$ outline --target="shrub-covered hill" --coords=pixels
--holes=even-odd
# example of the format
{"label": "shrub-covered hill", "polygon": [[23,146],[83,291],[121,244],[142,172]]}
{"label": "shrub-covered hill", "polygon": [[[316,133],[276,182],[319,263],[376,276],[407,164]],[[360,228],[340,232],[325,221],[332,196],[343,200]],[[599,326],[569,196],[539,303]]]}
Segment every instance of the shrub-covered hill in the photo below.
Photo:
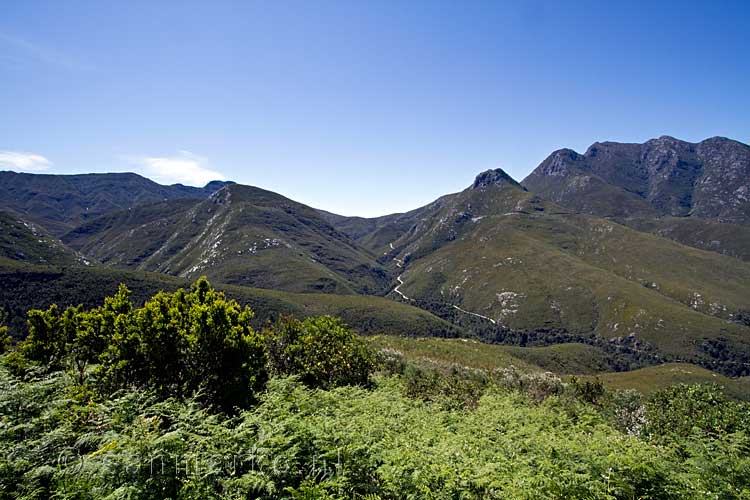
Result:
{"label": "shrub-covered hill", "polygon": [[397,274],[390,297],[420,306],[454,322],[472,321],[471,329],[487,340],[507,340],[507,330],[537,333],[560,332],[563,341],[576,341],[593,335],[606,342],[640,343],[640,350],[650,350],[666,359],[698,362],[734,375],[743,375],[750,369],[750,330],[742,319],[750,307],[750,265],[745,261],[693,248],[590,215],[575,214],[526,190],[498,169],[479,174],[473,185],[458,194],[445,196],[388,224],[394,239],[374,249]]}
{"label": "shrub-covered hill", "polygon": [[627,372],[611,373],[604,373],[597,375],[606,386],[614,390],[635,389],[645,394],[650,394],[676,384],[717,384],[722,387],[725,393],[730,397],[741,400],[750,401],[750,381],[749,377],[729,378],[698,366],[684,363],[667,363],[662,365],[639,369]]}
{"label": "shrub-covered hill", "polygon": [[511,365],[523,371],[545,370],[558,374],[588,374],[612,371],[610,356],[596,347],[578,343],[567,343],[538,347],[525,347],[484,343],[473,339],[464,339],[418,338],[398,336],[378,336],[371,337],[370,342],[379,348],[398,351],[411,360],[424,359],[440,365],[470,367],[476,369],[493,370]]}
{"label": "shrub-covered hill", "polygon": [[450,370],[411,360],[390,349],[377,354],[339,319],[329,316],[279,320],[260,331],[251,326],[253,312],[200,279],[188,289],[158,293],[138,307],[124,285],[96,307],[51,308],[29,312],[30,336],[0,358],[0,499],[168,498],[173,499],[457,499],[743,499],[750,495],[750,406],[726,398],[715,386],[672,386],[645,397],[636,391],[608,392],[598,381],[562,380],[552,374],[497,365],[494,369],[455,368]]}
{"label": "shrub-covered hill", "polygon": [[[26,311],[33,308],[44,308],[54,303],[62,306],[82,304],[87,307],[98,305],[104,298],[116,292],[119,283],[125,283],[132,291],[135,303],[142,303],[160,290],[172,290],[188,285],[187,280],[156,273],[125,271],[102,268],[29,266],[5,259],[0,259],[0,306],[7,311],[12,335],[18,339],[25,334]],[[436,316],[415,307],[378,297],[353,295],[301,294],[228,285],[220,285],[221,289],[242,304],[250,305],[255,311],[254,325],[259,326],[284,314],[300,317],[323,314],[333,314],[341,317],[360,332],[369,334],[384,333],[424,336],[459,336],[463,334],[461,330]]]}
{"label": "shrub-covered hill", "polygon": [[83,263],[81,257],[67,247],[58,240],[45,232],[41,227],[26,220],[12,212],[0,211],[0,258],[15,260],[24,263],[42,265],[62,265],[69,266],[79,262]]}
{"label": "shrub-covered hill", "polygon": [[111,212],[74,229],[62,237],[65,243],[93,260],[118,268],[159,272],[192,279],[205,275],[217,282],[297,292],[361,293],[383,294],[388,282],[386,272],[370,253],[357,246],[348,236],[336,230],[314,209],[273,192],[254,187],[234,184],[223,188],[204,200],[173,200]]}
{"label": "shrub-covered hill", "polygon": [[540,347],[525,347],[482,343],[472,339],[414,338],[377,335],[367,339],[374,347],[395,353],[412,363],[425,363],[447,374],[456,369],[492,371],[512,366],[522,373],[548,371],[568,378],[572,376],[591,381],[600,380],[606,388],[613,390],[634,389],[644,394],[650,394],[677,384],[717,384],[729,398],[750,402],[750,380],[746,377],[730,378],[693,364],[683,363],[666,363],[628,371],[613,372],[611,354],[593,346],[576,343],[566,343]]}
{"label": "shrub-covered hill", "polygon": [[134,173],[114,173],[67,175],[21,173],[2,171],[0,175],[0,208],[14,211],[42,226],[45,230],[58,237],[71,229],[112,210],[124,209],[145,203],[151,203],[168,199],[189,198],[205,198],[228,183],[220,181],[212,181],[202,188],[179,185],[164,186]]}

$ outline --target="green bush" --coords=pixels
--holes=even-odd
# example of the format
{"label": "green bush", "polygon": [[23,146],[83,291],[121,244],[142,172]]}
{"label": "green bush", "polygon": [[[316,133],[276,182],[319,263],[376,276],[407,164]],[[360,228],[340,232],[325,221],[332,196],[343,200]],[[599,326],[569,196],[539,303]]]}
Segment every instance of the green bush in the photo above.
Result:
{"label": "green bush", "polygon": [[78,385],[84,385],[90,367],[96,364],[94,384],[103,396],[135,386],[155,391],[161,398],[186,397],[199,392],[204,402],[224,410],[248,406],[263,387],[267,378],[263,340],[250,324],[254,313],[247,307],[243,308],[212,288],[206,278],[200,278],[189,291],[179,289],[172,293],[159,292],[138,309],[133,307],[128,289],[121,285],[115,296],[106,298],[102,306],[87,310],[83,306],[69,307],[61,313],[55,304],[45,311],[31,310],[28,314],[29,335],[21,345],[21,352],[26,358],[40,363],[49,370],[65,369],[75,374]]}
{"label": "green bush", "polygon": [[604,385],[598,377],[593,380],[581,380],[574,376],[572,376],[570,383],[575,397],[581,400],[589,403],[596,404],[605,393]]}
{"label": "green bush", "polygon": [[126,304],[120,307],[125,316],[122,321],[116,315],[111,320],[113,334],[106,351],[102,354],[100,374],[103,384],[111,389],[121,389],[133,384],[153,390],[163,398],[174,396],[185,397],[199,392],[203,401],[224,410],[230,410],[234,407],[247,407],[266,382],[265,359],[262,337],[249,325],[254,313],[247,307],[241,308],[236,301],[226,299],[224,294],[213,289],[205,278],[200,278],[189,291],[179,289],[173,293],[158,293],[141,308],[129,313]]}
{"label": "green bush", "polygon": [[0,355],[8,351],[12,343],[12,339],[8,333],[8,327],[6,323],[8,316],[7,312],[2,308],[0,308]]}
{"label": "green bush", "polygon": [[420,363],[409,362],[404,365],[401,373],[405,395],[423,401],[437,403],[442,409],[474,409],[477,405],[489,384],[489,379],[485,371],[465,368],[458,366],[452,366],[446,370],[444,367],[434,366],[425,360]]}
{"label": "green bush", "polygon": [[640,435],[646,422],[646,409],[644,403],[644,396],[639,392],[632,389],[618,391],[608,392],[601,403],[603,413],[611,424],[621,431],[629,435]]}
{"label": "green bush", "polygon": [[646,425],[643,431],[650,439],[661,441],[676,441],[696,433],[716,438],[739,432],[750,434],[750,412],[747,404],[728,399],[717,384],[701,384],[691,385],[679,384],[662,390],[654,394],[646,404]]}
{"label": "green bush", "polygon": [[303,321],[288,317],[280,318],[276,323],[264,331],[267,358],[270,373],[277,376],[296,375],[306,384],[311,387],[329,388],[345,385],[368,385],[369,377],[375,366],[375,356],[371,349],[358,337],[357,333],[345,325],[340,319],[329,316],[309,317]]}

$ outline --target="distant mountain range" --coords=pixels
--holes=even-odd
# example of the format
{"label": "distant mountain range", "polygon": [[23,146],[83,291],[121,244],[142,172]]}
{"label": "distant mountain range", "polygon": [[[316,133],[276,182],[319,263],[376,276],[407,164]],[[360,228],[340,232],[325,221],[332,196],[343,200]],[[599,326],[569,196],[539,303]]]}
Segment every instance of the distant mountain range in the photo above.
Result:
{"label": "distant mountain range", "polygon": [[51,234],[59,236],[83,223],[114,210],[125,209],[141,204],[180,198],[205,198],[228,183],[220,181],[214,181],[201,188],[186,186],[179,184],[168,186],[161,185],[134,173],[123,173],[59,175],[18,173],[0,170],[0,207],[17,213],[40,224]]}
{"label": "distant mountain range", "polygon": [[677,240],[685,244],[750,260],[750,146],[718,136],[695,144],[664,136],[641,144],[606,142],[592,144],[583,155],[567,149],[554,152],[522,182],[524,186],[549,200],[576,211],[614,219],[630,226]]}
{"label": "distant mountain range", "polygon": [[[582,155],[570,150],[555,151],[520,184],[499,169],[482,172],[468,188],[406,213],[374,218],[347,217],[318,210],[256,187],[214,181],[203,188],[162,186],[134,174],[98,174],[65,176],[0,173],[0,256],[8,269],[39,265],[87,268],[86,273],[102,273],[105,268],[164,274],[190,279],[206,274],[216,283],[307,293],[310,298],[330,293],[367,296],[380,295],[404,303],[404,311],[424,310],[442,336],[446,326],[490,340],[530,345],[568,341],[588,343],[621,354],[636,364],[660,359],[693,361],[734,375],[750,372],[750,146],[716,137],[694,145],[665,136],[643,144],[595,143]],[[382,319],[385,301],[372,299],[372,314]],[[358,326],[367,325],[367,315],[358,304]]]}
{"label": "distant mountain range", "polygon": [[206,275],[219,282],[299,292],[315,292],[376,294],[384,292],[388,282],[386,272],[370,253],[360,248],[346,235],[336,230],[313,209],[272,192],[253,187],[234,184],[227,186],[202,200],[176,199],[111,212],[82,225],[62,236],[62,241],[70,247],[104,264],[122,268],[160,272],[191,278]]}

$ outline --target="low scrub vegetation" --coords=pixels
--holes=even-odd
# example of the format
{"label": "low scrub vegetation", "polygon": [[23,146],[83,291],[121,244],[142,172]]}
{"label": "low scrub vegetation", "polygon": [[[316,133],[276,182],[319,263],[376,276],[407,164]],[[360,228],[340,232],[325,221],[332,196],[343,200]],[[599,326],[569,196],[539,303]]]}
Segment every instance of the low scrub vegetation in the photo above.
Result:
{"label": "low scrub vegetation", "polygon": [[258,331],[249,325],[253,313],[199,280],[188,290],[157,294],[141,308],[134,307],[125,288],[96,308],[49,309],[29,312],[29,338],[0,357],[0,499],[170,498],[175,499],[347,499],[443,498],[720,499],[750,498],[750,405],[727,399],[716,385],[673,386],[645,396],[635,391],[608,391],[595,379],[565,381],[552,373],[507,367],[485,370],[405,358],[397,349],[373,350],[339,319],[327,316],[306,319],[282,318]]}

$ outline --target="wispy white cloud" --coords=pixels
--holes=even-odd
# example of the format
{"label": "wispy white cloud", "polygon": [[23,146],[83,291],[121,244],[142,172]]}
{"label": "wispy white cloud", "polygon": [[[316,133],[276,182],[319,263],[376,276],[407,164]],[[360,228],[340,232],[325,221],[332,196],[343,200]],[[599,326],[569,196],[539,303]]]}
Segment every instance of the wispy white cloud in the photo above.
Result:
{"label": "wispy white cloud", "polygon": [[164,184],[178,183],[195,186],[202,186],[213,180],[227,180],[221,172],[209,168],[206,164],[207,160],[188,151],[180,150],[177,155],[164,157],[146,157],[130,158],[130,162],[138,168],[139,172],[157,182]]}
{"label": "wispy white cloud", "polygon": [[27,152],[5,151],[0,151],[0,168],[5,168],[18,171],[31,172],[38,172],[47,170],[53,163],[43,156],[38,154]]}

